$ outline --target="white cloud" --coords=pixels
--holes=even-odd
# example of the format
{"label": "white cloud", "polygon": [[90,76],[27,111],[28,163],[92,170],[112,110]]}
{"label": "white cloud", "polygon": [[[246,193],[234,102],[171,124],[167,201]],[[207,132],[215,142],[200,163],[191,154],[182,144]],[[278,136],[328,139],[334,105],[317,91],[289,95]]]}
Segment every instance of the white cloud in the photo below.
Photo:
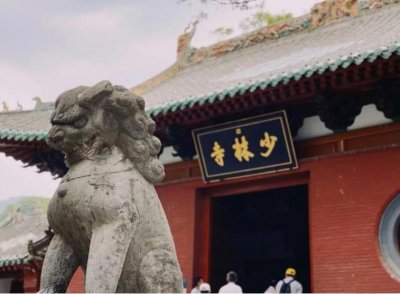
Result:
{"label": "white cloud", "polygon": [[34,104],[32,100],[34,93],[41,93],[40,85],[35,81],[35,76],[33,72],[21,67],[17,64],[12,64],[0,63],[0,101],[7,101],[9,105],[10,109],[16,108],[17,101],[26,106],[26,108],[32,108]]}
{"label": "white cloud", "polygon": [[83,11],[71,14],[52,15],[47,21],[49,26],[53,26],[53,29],[68,35],[72,35],[78,38],[82,37],[95,38],[113,35],[121,35],[124,31],[129,30],[131,31],[137,28],[129,28],[127,25],[138,17],[139,11],[133,6],[111,6],[109,7],[105,7],[95,10]]}

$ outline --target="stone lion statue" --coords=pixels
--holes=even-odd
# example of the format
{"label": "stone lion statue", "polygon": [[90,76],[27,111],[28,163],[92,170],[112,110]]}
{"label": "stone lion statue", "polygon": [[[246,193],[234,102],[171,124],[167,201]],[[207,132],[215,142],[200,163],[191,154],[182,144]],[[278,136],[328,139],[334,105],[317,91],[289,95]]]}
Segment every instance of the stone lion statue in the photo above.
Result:
{"label": "stone lion statue", "polygon": [[106,80],[90,87],[80,86],[62,93],[56,101],[55,110],[51,118],[52,127],[48,135],[48,145],[65,153],[66,164],[71,168],[62,180],[48,207],[48,220],[55,234],[49,246],[43,265],[40,292],[65,292],[73,274],[80,265],[85,273],[85,292],[182,292],[182,278],[170,229],[153,185],[164,178],[164,165],[156,158],[162,144],[154,135],[155,123],[145,112],[145,101],[122,86],[114,86]]}

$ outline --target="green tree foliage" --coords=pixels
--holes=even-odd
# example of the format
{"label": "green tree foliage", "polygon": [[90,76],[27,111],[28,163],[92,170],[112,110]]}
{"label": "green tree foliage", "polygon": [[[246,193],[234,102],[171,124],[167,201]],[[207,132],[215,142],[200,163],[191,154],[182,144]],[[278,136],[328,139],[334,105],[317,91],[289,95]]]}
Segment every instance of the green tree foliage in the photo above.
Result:
{"label": "green tree foliage", "polygon": [[[240,21],[239,26],[241,33],[262,28],[272,24],[276,23],[293,18],[292,13],[273,14],[269,12],[264,10],[265,4],[265,0],[176,0],[180,3],[188,3],[199,2],[203,4],[214,3],[225,5],[229,5],[234,8],[244,9],[251,10],[257,10],[252,15]],[[231,27],[219,27],[212,31],[211,33],[219,37],[224,38],[234,33],[234,29]],[[205,13],[201,12],[200,16],[196,17],[197,22],[202,19],[204,19],[208,16]]]}
{"label": "green tree foliage", "polygon": [[[266,11],[258,11],[250,16],[244,19],[239,23],[239,27],[242,33],[247,32],[254,30],[260,29],[269,25],[290,19],[294,18],[293,17],[292,13],[272,14]],[[216,35],[223,38],[230,35],[234,33],[234,29],[229,27],[219,27],[212,32],[212,34]]]}
{"label": "green tree foliage", "polygon": [[229,5],[233,7],[234,8],[243,9],[247,9],[252,6],[255,5],[260,5],[258,4],[262,2],[265,0],[178,0],[178,3],[189,2],[193,1],[191,2],[197,1],[206,4],[211,2],[216,3],[222,5]]}
{"label": "green tree foliage", "polygon": [[259,11],[248,17],[244,19],[244,20],[240,22],[240,26],[241,30],[245,32],[248,31],[262,28],[263,27],[276,23],[293,18],[293,17],[292,13],[275,14],[275,15],[265,11]]}

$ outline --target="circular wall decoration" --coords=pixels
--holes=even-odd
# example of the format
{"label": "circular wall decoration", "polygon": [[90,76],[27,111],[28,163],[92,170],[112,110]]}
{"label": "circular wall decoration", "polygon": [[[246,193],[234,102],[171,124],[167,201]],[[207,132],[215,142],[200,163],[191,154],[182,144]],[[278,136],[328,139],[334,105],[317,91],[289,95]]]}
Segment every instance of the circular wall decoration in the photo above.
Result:
{"label": "circular wall decoration", "polygon": [[400,193],[392,200],[385,210],[381,219],[379,230],[379,244],[383,259],[385,265],[392,277],[400,281]]}

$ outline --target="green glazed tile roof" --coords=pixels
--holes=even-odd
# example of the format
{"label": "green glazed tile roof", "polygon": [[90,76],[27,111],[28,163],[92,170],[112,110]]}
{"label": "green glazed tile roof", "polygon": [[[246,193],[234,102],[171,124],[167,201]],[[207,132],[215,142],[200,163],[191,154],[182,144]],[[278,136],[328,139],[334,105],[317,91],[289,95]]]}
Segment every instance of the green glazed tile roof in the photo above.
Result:
{"label": "green glazed tile roof", "polygon": [[[162,82],[148,91],[141,94],[145,99],[148,113],[154,116],[161,116],[171,112],[228,99],[236,95],[289,83],[291,81],[310,77],[354,65],[359,65],[366,62],[372,63],[378,58],[389,58],[395,55],[400,55],[400,2],[383,8],[366,12],[357,17],[347,18],[319,28],[289,35],[274,41],[266,41],[256,45],[247,47],[208,59],[200,63],[191,65],[183,68],[172,77]],[[0,140],[10,140],[23,141],[44,140],[50,127],[49,119],[51,114],[51,110],[0,113]]]}
{"label": "green glazed tile roof", "polygon": [[0,130],[0,139],[10,140],[17,141],[30,141],[28,142],[34,141],[38,141],[43,140],[47,137],[47,133],[45,132],[25,132],[17,130]]}
{"label": "green glazed tile roof", "polygon": [[[28,256],[28,241],[31,240],[36,242],[46,237],[45,231],[48,229],[47,215],[45,210],[28,211],[29,206],[32,202],[31,197],[16,197],[0,202],[0,267],[7,266],[17,265],[26,263]],[[12,206],[19,207],[19,212],[13,214],[5,212],[8,206]]]}
{"label": "green glazed tile roof", "polygon": [[267,41],[207,59],[197,64],[189,65],[183,68],[173,76],[141,94],[145,99],[149,113],[155,116],[178,110],[226,99],[236,95],[276,86],[280,84],[286,84],[293,80],[298,80],[327,72],[367,62],[374,62],[378,57],[387,58],[393,55],[399,55],[400,33],[400,2],[384,8],[363,12],[360,16],[347,18],[318,28],[292,34],[273,41]]}
{"label": "green glazed tile roof", "polygon": [[[180,101],[172,102],[163,106],[152,107],[148,109],[148,113],[154,116],[166,114],[173,111],[180,110],[197,105],[203,105],[206,103],[213,103],[216,101],[231,98],[238,94],[243,94],[247,92],[253,92],[259,89],[263,90],[269,87],[274,87],[280,84],[286,84],[293,80],[298,80],[305,77],[308,78],[315,74],[321,74],[327,71],[335,71],[340,68],[346,68],[353,64],[358,65],[364,62],[369,62],[371,63],[379,57],[387,59],[393,55],[400,55],[400,41],[387,46],[383,46],[375,50],[370,50],[362,54],[353,54],[323,63],[319,63],[312,66],[307,66],[299,70],[295,70],[289,73],[284,73],[272,76],[264,80],[259,80],[255,82],[241,85],[215,92],[198,97],[191,96],[188,98]],[[146,98],[146,94],[142,95]]]}
{"label": "green glazed tile roof", "polygon": [[33,111],[0,112],[0,141],[8,140],[19,141],[29,141],[27,142],[36,141],[41,141],[45,139],[47,135],[47,133],[51,126],[50,123],[50,116],[53,110],[31,110]]}

